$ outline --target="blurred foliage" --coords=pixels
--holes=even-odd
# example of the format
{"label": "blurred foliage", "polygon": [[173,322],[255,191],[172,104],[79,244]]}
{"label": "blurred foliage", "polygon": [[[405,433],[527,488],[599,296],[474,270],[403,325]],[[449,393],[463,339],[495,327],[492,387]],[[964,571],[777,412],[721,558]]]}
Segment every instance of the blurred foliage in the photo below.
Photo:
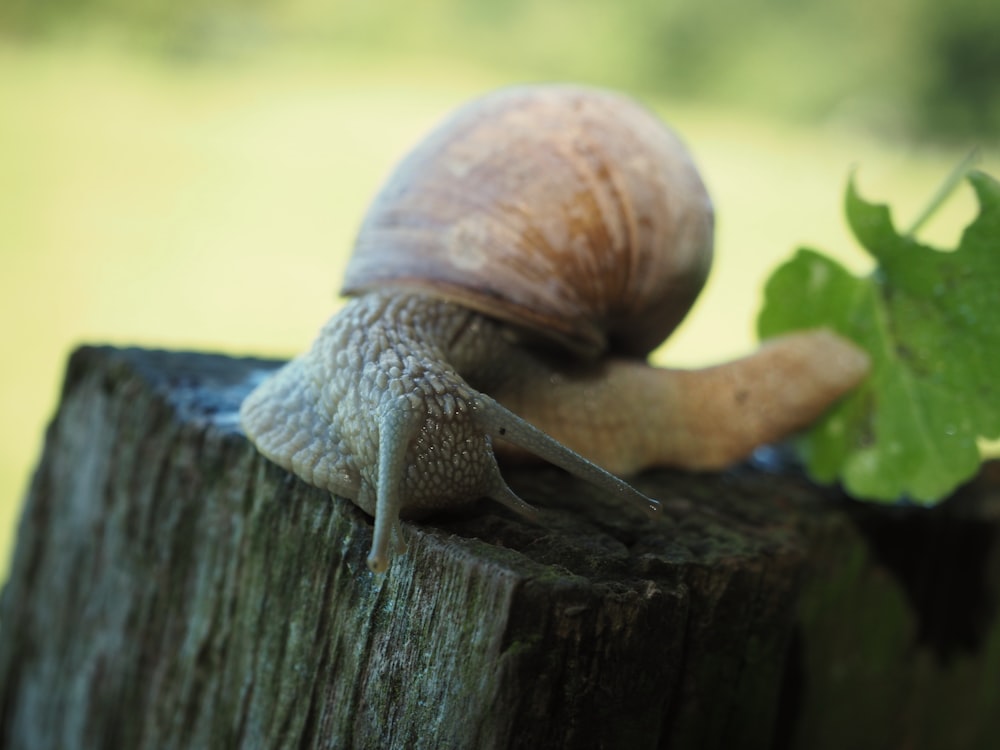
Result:
{"label": "blurred foliage", "polygon": [[920,113],[927,128],[932,132],[957,134],[996,133],[1000,128],[1000,4],[992,0],[953,0],[947,3],[927,3],[925,22],[922,27],[928,55],[933,62],[919,94]]}
{"label": "blurred foliage", "polygon": [[[720,0],[712,6],[583,0],[510,1],[386,0],[194,0],[172,5],[159,0],[0,0],[0,319],[14,322],[5,341],[16,356],[0,376],[0,580],[4,577],[19,499],[56,399],[67,352],[80,341],[286,356],[305,348],[333,306],[339,277],[365,206],[394,161],[438,118],[457,103],[493,86],[542,79],[571,79],[626,88],[663,113],[691,145],[719,208],[717,262],[696,310],[656,361],[694,367],[732,357],[754,345],[751,324],[766,273],[806,238],[819,241],[854,273],[864,272],[836,207],[847,165],[862,164],[865,185],[910,216],[925,204],[927,189],[969,148],[906,138],[919,120],[957,138],[965,128],[981,141],[995,121],[995,64],[964,83],[972,105],[943,106],[953,88],[931,33],[948,36],[908,5],[863,6],[858,0],[839,5]],[[972,195],[958,195],[928,229],[926,241],[950,248],[976,211]],[[950,5],[937,21],[974,35],[989,25],[982,17],[962,27]],[[981,143],[985,168],[997,174],[995,140]]]}
{"label": "blurred foliage", "polygon": [[518,0],[220,0],[6,0],[0,7],[0,35],[22,39],[81,34],[91,29],[165,56],[192,62],[246,55],[283,45],[312,50],[346,49],[355,53],[442,56],[534,78],[570,78],[632,89],[658,96],[693,97],[805,119],[845,119],[881,133],[954,138],[990,136],[1000,125],[1000,3],[990,0],[841,0],[718,0],[713,3],[665,3],[653,0],[550,0],[542,4]]}

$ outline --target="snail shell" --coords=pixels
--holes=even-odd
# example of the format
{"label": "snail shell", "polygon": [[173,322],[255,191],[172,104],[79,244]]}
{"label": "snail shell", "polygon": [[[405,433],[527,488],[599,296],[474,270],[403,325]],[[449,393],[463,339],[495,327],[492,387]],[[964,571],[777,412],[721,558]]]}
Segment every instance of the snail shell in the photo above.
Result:
{"label": "snail shell", "polygon": [[538,86],[503,90],[464,106],[403,160],[372,205],[362,225],[341,291],[348,296],[393,287],[429,293],[560,341],[576,351],[593,356],[609,350],[643,356],[664,340],[684,317],[704,285],[712,261],[713,213],[709,196],[689,155],[677,137],[646,109],[620,94],[574,86]]}
{"label": "snail shell", "polygon": [[613,475],[662,464],[691,469],[719,468],[807,423],[862,378],[869,364],[863,352],[826,330],[793,335],[770,342],[750,357],[693,372],[648,367],[643,357],[678,325],[704,284],[712,259],[713,212],[709,198],[687,152],[677,138],[648,111],[619,94],[573,86],[536,86],[495,92],[460,109],[404,160],[375,200],[361,227],[342,291],[353,299],[323,328],[315,343],[251,393],[241,407],[242,427],[263,454],[308,482],[351,500],[375,517],[370,568],[386,571],[392,548],[403,549],[401,519],[490,497],[529,517],[535,511],[506,486],[495,455],[539,456],[654,513],[659,506]]}

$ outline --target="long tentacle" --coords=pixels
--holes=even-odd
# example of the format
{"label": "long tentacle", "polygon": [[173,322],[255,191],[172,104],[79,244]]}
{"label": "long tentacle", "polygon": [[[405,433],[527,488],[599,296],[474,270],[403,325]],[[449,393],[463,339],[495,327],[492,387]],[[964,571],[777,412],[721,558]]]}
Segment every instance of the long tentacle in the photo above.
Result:
{"label": "long tentacle", "polygon": [[399,519],[402,507],[404,474],[407,448],[419,422],[417,416],[404,405],[387,409],[379,423],[378,448],[378,473],[376,495],[376,507],[372,548],[367,560],[368,567],[375,573],[385,572],[389,563],[389,549],[394,532],[398,538],[397,544],[403,546],[401,525]]}
{"label": "long tentacle", "polygon": [[568,448],[487,396],[482,395],[477,399],[476,412],[480,425],[491,437],[505,440],[571,473],[578,477],[615,495],[635,504],[651,515],[657,514],[660,509],[659,503],[637,491],[632,486]]}

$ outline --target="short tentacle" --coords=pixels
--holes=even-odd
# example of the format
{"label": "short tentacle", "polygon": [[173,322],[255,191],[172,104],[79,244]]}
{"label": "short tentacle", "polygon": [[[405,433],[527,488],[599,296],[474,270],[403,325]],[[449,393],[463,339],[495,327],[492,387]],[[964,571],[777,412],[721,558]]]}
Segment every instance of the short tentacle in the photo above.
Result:
{"label": "short tentacle", "polygon": [[651,515],[656,515],[661,507],[659,502],[644,495],[622,480],[593,463],[543,432],[487,396],[480,395],[475,406],[478,420],[483,429],[492,437],[505,440],[547,461],[586,481],[636,505]]}
{"label": "short tentacle", "polygon": [[503,478],[494,459],[494,477],[493,486],[486,492],[486,496],[498,502],[524,517],[531,519],[537,518],[538,512],[536,508],[519,497],[509,486]]}

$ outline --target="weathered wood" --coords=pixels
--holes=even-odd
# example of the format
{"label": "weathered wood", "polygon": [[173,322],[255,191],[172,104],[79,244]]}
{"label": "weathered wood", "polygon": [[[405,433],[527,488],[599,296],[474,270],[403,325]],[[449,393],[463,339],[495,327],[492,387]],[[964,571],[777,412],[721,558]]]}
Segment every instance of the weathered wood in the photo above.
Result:
{"label": "weathered wood", "polygon": [[535,526],[486,501],[461,514],[406,525],[410,548],[381,579],[368,573],[364,562],[371,536],[370,519],[349,503],[310,488],[262,459],[238,432],[235,410],[248,389],[275,363],[191,354],[84,348],[72,357],[60,405],[26,504],[13,569],[0,607],[0,745],[10,748],[385,747],[988,748],[1000,739],[1000,630],[995,609],[1000,597],[1000,470],[993,464],[968,489],[935,510],[866,507],[817,489],[787,469],[771,473],[756,465],[713,477],[657,472],[638,478],[639,488],[673,504],[668,518],[653,524],[552,469],[511,472],[511,484],[544,509]]}

